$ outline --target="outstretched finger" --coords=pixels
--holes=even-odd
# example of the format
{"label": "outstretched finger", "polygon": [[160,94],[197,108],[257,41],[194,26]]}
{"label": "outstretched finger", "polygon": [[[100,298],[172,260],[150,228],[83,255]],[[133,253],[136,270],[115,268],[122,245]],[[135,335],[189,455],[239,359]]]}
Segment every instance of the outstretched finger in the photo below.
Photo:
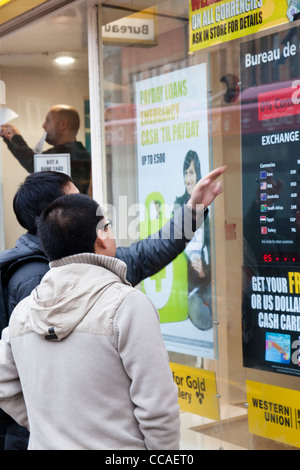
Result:
{"label": "outstretched finger", "polygon": [[221,176],[226,170],[227,168],[227,166],[225,165],[221,167],[219,167],[213,170],[203,178],[207,178],[211,180],[214,180]]}

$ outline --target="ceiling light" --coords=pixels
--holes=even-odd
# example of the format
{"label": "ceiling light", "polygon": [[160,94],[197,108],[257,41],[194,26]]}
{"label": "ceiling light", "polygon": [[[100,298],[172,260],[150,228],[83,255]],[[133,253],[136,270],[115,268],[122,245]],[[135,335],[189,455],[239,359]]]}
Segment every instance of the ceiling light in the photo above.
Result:
{"label": "ceiling light", "polygon": [[59,65],[70,65],[74,63],[75,61],[75,59],[73,57],[67,56],[56,57],[55,62]]}

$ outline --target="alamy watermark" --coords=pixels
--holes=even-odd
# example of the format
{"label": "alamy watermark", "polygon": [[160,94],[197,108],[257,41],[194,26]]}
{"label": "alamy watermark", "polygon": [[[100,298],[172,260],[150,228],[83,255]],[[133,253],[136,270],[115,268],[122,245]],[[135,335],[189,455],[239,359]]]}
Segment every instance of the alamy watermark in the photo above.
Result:
{"label": "alamy watermark", "polygon": [[[128,200],[126,196],[120,196],[118,205],[104,204],[98,207],[97,215],[107,218],[111,221],[113,229],[108,235],[119,240],[136,240],[148,237],[152,239],[160,238],[165,239],[173,239],[178,240],[182,239],[191,240],[197,228],[202,225],[204,217],[204,205],[198,204],[194,210],[186,204],[182,206],[174,204],[170,205],[165,203],[161,205],[157,200],[148,206],[140,203],[128,205]],[[104,226],[101,220],[97,226],[97,230]]]}

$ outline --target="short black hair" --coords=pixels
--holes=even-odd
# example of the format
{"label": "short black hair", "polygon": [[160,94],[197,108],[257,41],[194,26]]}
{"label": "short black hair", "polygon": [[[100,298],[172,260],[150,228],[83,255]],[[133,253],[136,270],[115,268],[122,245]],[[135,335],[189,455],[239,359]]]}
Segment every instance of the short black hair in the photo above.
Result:
{"label": "short black hair", "polygon": [[24,183],[20,185],[14,197],[13,204],[13,208],[17,219],[21,226],[26,229],[29,233],[34,234],[37,232],[36,221],[44,209],[57,198],[65,194],[65,188],[68,183],[72,183],[72,178],[69,176],[63,173],[51,171],[42,171],[40,172],[32,173],[25,179]]}
{"label": "short black hair", "polygon": [[81,253],[94,253],[94,248],[97,232],[97,227],[100,221],[104,218],[101,209],[96,201],[86,195],[80,194],[69,194],[58,198],[43,211],[37,222],[38,230],[38,235],[42,243],[44,251],[50,261]]}

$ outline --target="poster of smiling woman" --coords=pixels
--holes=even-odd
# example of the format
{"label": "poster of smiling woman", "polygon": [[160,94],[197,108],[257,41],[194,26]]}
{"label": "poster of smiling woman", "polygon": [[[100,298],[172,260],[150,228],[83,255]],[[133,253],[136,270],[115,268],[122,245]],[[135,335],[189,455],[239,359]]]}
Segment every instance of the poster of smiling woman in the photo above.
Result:
{"label": "poster of smiling woman", "polygon": [[[209,171],[209,153],[207,99],[207,76],[206,63],[150,78],[136,83],[137,137],[138,181],[138,199],[142,208],[140,215],[140,233],[143,238],[156,231],[187,201],[197,181]],[[211,243],[210,219],[208,215],[201,228],[197,231],[184,252],[158,274],[147,279],[142,284],[142,289],[151,298],[159,312],[162,333],[168,350],[192,355],[213,358],[214,354],[213,322],[211,282]]]}

